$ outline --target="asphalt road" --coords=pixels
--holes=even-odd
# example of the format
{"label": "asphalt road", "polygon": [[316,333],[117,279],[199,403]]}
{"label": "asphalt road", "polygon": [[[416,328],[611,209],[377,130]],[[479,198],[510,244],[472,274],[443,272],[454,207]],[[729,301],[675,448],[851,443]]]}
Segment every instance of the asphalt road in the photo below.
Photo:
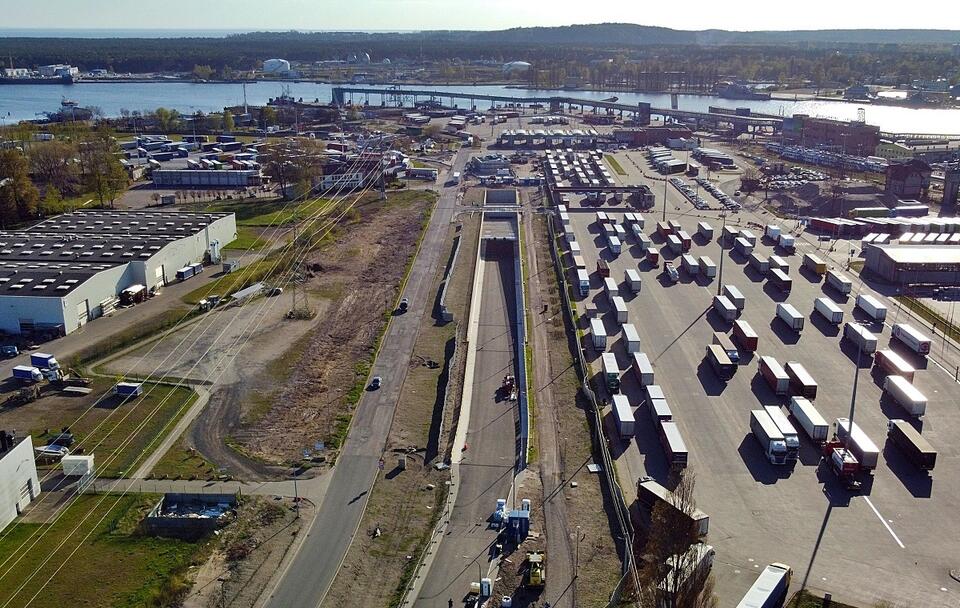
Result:
{"label": "asphalt road", "polygon": [[[681,272],[681,283],[669,287],[660,282],[660,273],[637,261],[639,254],[631,237],[620,256],[612,257],[593,223],[593,215],[579,212],[570,214],[590,270],[598,255],[611,263],[611,275],[620,283],[625,268],[639,268],[643,282],[641,293],[627,298],[630,322],[634,323],[689,450],[691,467],[696,473],[698,506],[712,516],[708,542],[718,550],[714,568],[722,606],[736,603],[765,564],[778,560],[795,568],[794,583],[857,605],[871,605],[883,599],[898,605],[945,607],[960,605],[960,587],[948,574],[958,566],[954,541],[949,535],[960,494],[960,456],[955,439],[960,431],[960,410],[955,379],[934,360],[916,376],[915,385],[930,399],[926,416],[915,423],[939,452],[937,467],[930,477],[915,470],[895,447],[884,442],[887,419],[908,417],[900,407],[881,401],[880,378],[869,373],[870,358],[862,359],[854,419],[882,450],[880,464],[861,495],[852,495],[839,488],[832,474],[820,467],[816,450],[803,436],[800,462],[790,469],[769,465],[749,429],[749,411],[762,405],[783,404],[757,375],[757,357],[747,357],[732,380],[722,384],[702,358],[713,331],[729,332],[730,326],[708,310],[719,280],[692,279]],[[844,298],[798,268],[803,252],[812,246],[804,242],[800,253],[789,257],[794,288],[787,298],[746,267],[743,259],[725,250],[723,283],[734,283],[748,300],[743,316],[760,336],[759,353],[802,362],[820,385],[816,406],[829,422],[849,413],[856,350],[840,343],[838,331],[812,312],[814,297],[827,296],[844,308],[846,320],[863,318],[853,311],[853,297]],[[610,441],[622,479],[634,479],[646,473],[664,481],[667,463],[634,375],[626,372],[623,389],[636,409],[638,435],[630,442]],[[595,273],[591,273],[593,288],[585,301],[595,302],[612,337],[607,342],[625,368],[628,358]],[[788,301],[806,316],[806,326],[798,337],[773,318],[777,301]],[[695,244],[692,252],[720,262],[720,246],[715,242]],[[881,348],[888,348],[890,327],[874,326]],[[773,248],[761,243],[756,250],[768,256]],[[609,413],[606,420],[608,437],[615,435]],[[696,222],[686,219],[683,226],[693,234]],[[587,358],[596,361],[600,355],[590,349]],[[855,290],[871,290],[855,281]]]}
{"label": "asphalt road", "polygon": [[[366,393],[358,404],[347,440],[315,519],[306,531],[307,537],[265,604],[277,608],[315,608],[320,605],[339,568],[357,530],[374,481],[417,336],[421,317],[425,307],[432,306],[431,281],[437,266],[446,232],[456,210],[456,188],[444,188],[424,235],[420,251],[413,263],[403,295],[410,299],[410,309],[407,314],[393,317],[371,374],[383,377],[383,386],[380,390]],[[461,152],[456,158],[453,170],[461,172],[468,156]]]}
{"label": "asphalt road", "polygon": [[447,608],[450,598],[458,605],[469,590],[470,583],[489,573],[491,557],[489,550],[497,535],[497,529],[489,524],[498,497],[509,499],[516,457],[516,403],[509,401],[497,401],[496,395],[505,374],[516,374],[514,321],[515,317],[514,255],[490,253],[482,262],[483,272],[476,359],[471,414],[466,438],[467,450],[460,465],[461,482],[449,527],[424,582],[415,605],[420,608]]}

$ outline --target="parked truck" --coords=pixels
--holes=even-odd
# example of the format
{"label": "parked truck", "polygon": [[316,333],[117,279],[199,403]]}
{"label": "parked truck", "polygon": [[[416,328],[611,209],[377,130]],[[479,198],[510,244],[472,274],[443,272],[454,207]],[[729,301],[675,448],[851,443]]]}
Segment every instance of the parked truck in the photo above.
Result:
{"label": "parked truck", "polygon": [[741,319],[733,322],[733,339],[740,349],[747,352],[756,352],[758,345],[758,336],[751,326],[745,321]]}
{"label": "parked truck", "polygon": [[809,253],[803,255],[802,264],[804,268],[818,275],[822,275],[826,273],[826,263],[822,261],[819,257]]}
{"label": "parked truck", "polygon": [[910,325],[905,323],[895,323],[892,329],[892,337],[900,342],[917,354],[927,356],[930,352],[932,341],[926,336]]}
{"label": "parked truck", "polygon": [[732,285],[724,285],[722,289],[722,294],[730,300],[737,309],[738,311],[742,312],[745,307],[745,298],[738,288]]}
{"label": "parked truck", "polygon": [[814,306],[815,311],[825,318],[828,322],[834,325],[840,325],[843,321],[843,310],[835,303],[830,299],[826,297],[819,297],[815,299]]}
{"label": "parked truck", "polygon": [[905,378],[897,375],[889,375],[884,379],[883,388],[884,395],[891,398],[905,410],[910,414],[917,417],[921,417],[924,415],[927,403],[927,398]]}
{"label": "parked truck", "polygon": [[678,255],[682,253],[682,241],[674,234],[669,234],[666,239],[668,245],[670,249],[674,254]]}
{"label": "parked truck", "polygon": [[857,296],[855,306],[860,309],[876,322],[882,322],[886,319],[887,309],[879,300],[868,294],[862,294]]}
{"label": "parked truck", "polygon": [[681,255],[681,268],[691,277],[695,277],[699,274],[700,268],[696,258],[692,255],[688,254]]}
{"label": "parked truck", "polygon": [[743,598],[738,604],[736,608],[781,608],[786,600],[793,570],[787,565],[779,563],[773,563],[766,567]]}
{"label": "parked truck", "polygon": [[731,362],[738,365],[740,358],[739,352],[727,334],[720,332],[714,332],[712,336],[712,344],[721,346]]}
{"label": "parked truck", "polygon": [[30,365],[41,370],[56,370],[60,369],[60,365],[54,355],[46,353],[31,353],[30,358]]}
{"label": "parked truck", "polygon": [[688,463],[688,451],[676,423],[672,421],[661,421],[659,425],[659,434],[662,446],[664,450],[668,466],[672,468],[685,468]]}
{"label": "parked truck", "polygon": [[764,409],[750,411],[750,429],[763,450],[765,456],[771,464],[780,465],[787,463],[787,450],[785,438],[779,429]]}
{"label": "parked truck", "polygon": [[44,376],[39,368],[31,365],[17,365],[12,368],[12,377],[22,383],[35,383],[43,380]]}
{"label": "parked truck", "polygon": [[755,252],[750,255],[748,262],[749,266],[751,267],[761,274],[766,274],[770,268],[769,259]]}
{"label": "parked truck", "polygon": [[613,278],[609,276],[603,279],[604,289],[608,300],[612,305],[613,298],[619,296],[619,288],[617,282]]}
{"label": "parked truck", "polygon": [[622,394],[614,394],[612,398],[612,411],[614,420],[620,437],[627,439],[635,435],[635,420],[628,398]]}
{"label": "parked truck", "polygon": [[647,261],[654,266],[656,266],[659,264],[660,254],[659,250],[651,246],[645,250],[645,256]]}
{"label": "parked truck", "polygon": [[[663,504],[675,510],[677,502],[672,492],[650,477],[642,477],[638,480],[637,489],[637,499],[640,504],[650,511],[658,504]],[[697,508],[688,516],[695,525],[699,536],[706,536],[709,531],[709,516]]]}
{"label": "parked truck", "polygon": [[788,262],[779,256],[775,255],[771,255],[769,258],[770,269],[777,269],[781,270],[785,274],[789,274],[790,270]]}
{"label": "parked truck", "polygon": [[619,390],[621,382],[620,377],[620,372],[615,354],[608,352],[604,352],[601,358],[605,384],[608,390],[613,393]]}
{"label": "parked truck", "polygon": [[779,406],[772,405],[762,407],[780,431],[784,438],[786,449],[786,456],[787,462],[798,460],[800,447],[799,435]]}
{"label": "parked truck", "polygon": [[634,352],[632,355],[632,369],[640,385],[646,387],[654,384],[654,371],[647,355],[642,352]]}
{"label": "parked truck", "polygon": [[820,445],[824,443],[828,438],[830,428],[828,423],[818,411],[812,402],[805,398],[799,396],[795,396],[791,398],[788,408],[794,418],[804,430],[808,437],[816,444]]}
{"label": "parked truck", "polygon": [[816,398],[818,390],[818,385],[807,371],[803,365],[795,361],[788,361],[784,367],[786,373],[790,379],[791,390],[794,394],[799,395],[812,400]]}
{"label": "parked truck", "polygon": [[795,238],[793,235],[785,234],[781,234],[778,240],[778,245],[781,250],[787,254],[791,254],[795,252]]}
{"label": "parked truck", "polygon": [[637,270],[632,268],[625,269],[624,278],[624,282],[630,291],[635,294],[640,292],[641,288],[641,278]]}
{"label": "parked truck", "polygon": [[578,291],[581,297],[585,297],[589,294],[590,282],[588,273],[584,270],[580,269],[581,270],[577,270],[577,279]]}
{"label": "parked truck", "polygon": [[738,313],[737,309],[731,301],[726,296],[713,296],[713,308],[722,319],[727,322],[731,322],[735,321]]}
{"label": "parked truck", "polygon": [[734,242],[734,250],[745,256],[749,256],[753,251],[754,245],[752,244],[746,239],[742,237],[737,237]]}
{"label": "parked truck", "polygon": [[826,283],[843,295],[851,293],[852,289],[852,281],[841,273],[833,270],[828,270],[826,274]]}
{"label": "parked truck", "polygon": [[867,471],[877,468],[880,450],[875,445],[856,423],[846,418],[837,418],[836,423],[836,435],[843,445],[853,453],[859,463],[861,469]]}
{"label": "parked truck", "polygon": [[143,393],[143,387],[142,383],[136,382],[119,382],[114,387],[114,395],[122,399],[129,399],[141,396]]}
{"label": "parked truck", "polygon": [[740,230],[739,238],[742,238],[749,243],[751,247],[755,247],[757,243],[757,238],[755,234],[751,231],[746,229]]}
{"label": "parked truck", "polygon": [[897,353],[888,349],[877,351],[875,358],[875,367],[881,369],[881,375],[897,375],[905,378],[912,383],[915,375],[915,368],[911,365]]}
{"label": "parked truck", "polygon": [[888,431],[887,436],[890,441],[899,448],[912,463],[922,470],[933,470],[936,463],[937,453],[926,440],[909,422],[899,419],[893,419],[888,422]]}
{"label": "parked truck", "polygon": [[781,234],[781,230],[779,226],[775,225],[766,225],[764,231],[764,236],[774,243],[777,243],[779,238]]}
{"label": "parked truck", "polygon": [[597,262],[596,268],[598,275],[602,278],[608,278],[610,275],[609,266],[605,260],[599,259]]}
{"label": "parked truck", "polygon": [[862,353],[871,354],[876,351],[878,343],[877,337],[860,323],[852,322],[847,322],[844,327],[843,339],[850,341],[858,347]]}
{"label": "parked truck", "polygon": [[632,323],[623,323],[622,328],[623,338],[627,354],[635,354],[640,352],[640,342],[639,335],[635,327]]}
{"label": "parked truck", "polygon": [[722,230],[721,236],[721,240],[732,244],[739,235],[739,230],[731,226],[724,226]]}
{"label": "parked truck", "polygon": [[613,310],[614,310],[616,320],[622,324],[628,322],[628,310],[624,300],[621,296],[614,296],[611,300]]}
{"label": "parked truck", "polygon": [[612,235],[608,235],[607,238],[608,247],[611,253],[615,255],[619,255],[622,250],[622,244],[620,239],[616,236]]}
{"label": "parked truck", "polygon": [[726,381],[730,379],[734,376],[737,365],[731,361],[722,347],[716,344],[706,345],[706,358],[709,363],[720,380]]}
{"label": "parked truck", "polygon": [[759,371],[761,375],[767,382],[776,395],[784,396],[789,394],[790,386],[790,379],[781,365],[774,357],[768,355],[760,356],[759,367]]}
{"label": "parked truck", "polygon": [[795,307],[787,303],[777,303],[776,308],[776,316],[792,330],[798,333],[801,332],[804,326],[804,316],[797,311]]}

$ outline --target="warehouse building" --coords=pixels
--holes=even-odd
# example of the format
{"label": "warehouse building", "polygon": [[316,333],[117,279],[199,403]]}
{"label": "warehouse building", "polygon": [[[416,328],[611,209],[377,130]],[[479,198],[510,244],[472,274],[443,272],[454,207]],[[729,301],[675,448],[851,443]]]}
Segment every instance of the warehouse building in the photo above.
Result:
{"label": "warehouse building", "polygon": [[141,285],[152,291],[177,280],[177,271],[190,264],[211,260],[219,262],[220,248],[237,238],[234,214],[205,214],[152,212],[82,211],[62,215],[43,221],[27,230],[0,232],[0,331],[12,334],[55,336],[70,333],[89,321],[112,311],[117,305],[120,293],[126,288]]}
{"label": "warehouse building", "polygon": [[864,269],[885,281],[901,285],[960,285],[960,247],[914,246],[868,246],[864,249],[865,263]]}
{"label": "warehouse building", "polygon": [[252,169],[232,170],[175,169],[165,170],[155,169],[150,173],[155,187],[162,188],[192,187],[211,188],[234,188],[261,185],[261,175],[259,170]]}
{"label": "warehouse building", "polygon": [[32,441],[29,434],[18,438],[8,431],[0,430],[0,530],[2,530],[24,510],[40,492],[40,483],[38,478]]}

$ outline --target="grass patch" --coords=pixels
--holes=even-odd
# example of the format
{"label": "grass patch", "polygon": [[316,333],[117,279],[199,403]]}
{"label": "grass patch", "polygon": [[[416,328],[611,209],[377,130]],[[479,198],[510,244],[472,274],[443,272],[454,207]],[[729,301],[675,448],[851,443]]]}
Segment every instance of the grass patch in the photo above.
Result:
{"label": "grass patch", "polygon": [[225,246],[224,250],[258,251],[268,245],[267,240],[251,227],[247,226],[238,226],[237,234],[237,238]]}
{"label": "grass patch", "polygon": [[613,155],[609,155],[609,154],[604,156],[605,161],[609,164],[612,169],[619,175],[626,175],[627,173],[617,159]]}
{"label": "grass patch", "polygon": [[109,337],[80,349],[72,358],[72,367],[78,367],[96,361],[137,343],[155,334],[171,328],[193,316],[197,312],[178,307],[165,310],[154,317],[143,321],[131,327],[113,334]]}
{"label": "grass patch", "polygon": [[[822,608],[828,605],[824,603],[823,598],[817,597],[805,590],[801,590],[795,594],[793,598],[787,603],[786,608]],[[832,600],[829,604],[829,608],[856,608],[847,604],[843,604]]]}
{"label": "grass patch", "polygon": [[[210,545],[206,542],[190,542],[141,536],[134,531],[135,525],[159,498],[153,495],[121,496],[81,495],[52,525],[21,524],[7,531],[7,535],[0,540],[0,562],[17,553],[20,561],[11,567],[0,588],[0,602],[23,606],[37,593],[32,605],[38,608],[68,606],[159,607],[179,604],[189,591],[188,567],[202,562]],[[30,550],[20,551],[26,541],[27,546],[46,532]],[[54,575],[54,571],[62,562],[65,566]],[[52,574],[49,584],[42,586]]]}
{"label": "grass patch", "polygon": [[157,462],[148,477],[163,479],[214,479],[218,473],[216,466],[209,462],[197,451],[190,448],[182,438]]}
{"label": "grass patch", "polygon": [[950,338],[956,341],[960,341],[960,329],[955,325],[950,323],[934,310],[929,307],[919,300],[905,296],[894,296],[896,300],[906,308],[912,311],[935,327],[935,328],[944,333]]}

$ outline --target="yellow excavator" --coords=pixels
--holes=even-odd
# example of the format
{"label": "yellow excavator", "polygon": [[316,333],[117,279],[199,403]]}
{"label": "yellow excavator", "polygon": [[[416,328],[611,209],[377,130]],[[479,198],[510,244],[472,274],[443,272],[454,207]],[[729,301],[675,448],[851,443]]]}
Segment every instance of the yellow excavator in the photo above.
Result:
{"label": "yellow excavator", "polygon": [[526,557],[527,566],[525,574],[525,585],[529,588],[540,588],[544,587],[546,579],[545,562],[545,553],[541,551],[527,552]]}

